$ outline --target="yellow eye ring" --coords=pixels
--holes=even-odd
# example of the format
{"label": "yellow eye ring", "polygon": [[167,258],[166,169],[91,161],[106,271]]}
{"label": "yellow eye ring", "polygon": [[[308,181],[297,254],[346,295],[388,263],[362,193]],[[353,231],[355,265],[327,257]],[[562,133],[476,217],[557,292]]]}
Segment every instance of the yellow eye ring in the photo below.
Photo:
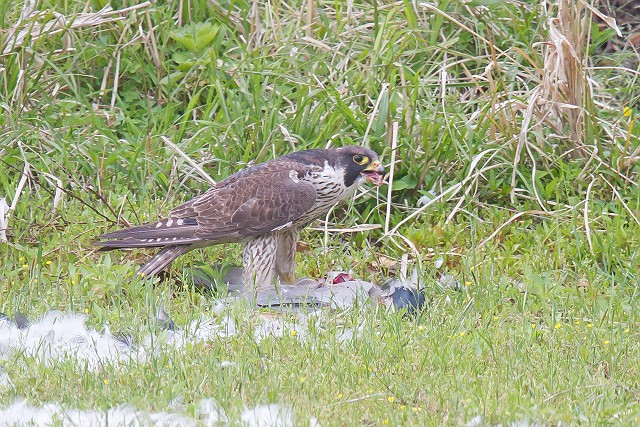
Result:
{"label": "yellow eye ring", "polygon": [[353,161],[358,165],[364,165],[368,163],[369,162],[369,158],[367,156],[359,155],[354,155],[353,157]]}

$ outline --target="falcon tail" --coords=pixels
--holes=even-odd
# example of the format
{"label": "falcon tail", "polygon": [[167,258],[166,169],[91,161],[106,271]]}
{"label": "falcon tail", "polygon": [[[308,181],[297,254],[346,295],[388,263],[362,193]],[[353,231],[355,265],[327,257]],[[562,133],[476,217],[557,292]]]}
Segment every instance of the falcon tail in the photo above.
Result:
{"label": "falcon tail", "polygon": [[182,245],[178,246],[167,246],[158,252],[154,257],[138,270],[137,274],[142,277],[150,277],[155,275],[164,269],[179,256],[187,252],[191,249],[191,245]]}
{"label": "falcon tail", "polygon": [[163,247],[168,246],[189,245],[201,240],[193,236],[198,227],[197,222],[190,218],[181,219],[169,218],[157,222],[134,227],[127,228],[104,234],[98,237],[99,241],[94,244],[101,246],[101,250],[106,251],[115,249],[128,248]]}
{"label": "falcon tail", "polygon": [[116,249],[139,248],[150,248],[157,247],[162,248],[151,260],[141,267],[137,274],[146,277],[154,276],[165,268],[178,257],[193,248],[193,244],[202,240],[194,235],[199,225],[193,218],[167,218],[154,223],[119,230],[99,236],[96,245],[100,247],[99,251],[108,251]]}

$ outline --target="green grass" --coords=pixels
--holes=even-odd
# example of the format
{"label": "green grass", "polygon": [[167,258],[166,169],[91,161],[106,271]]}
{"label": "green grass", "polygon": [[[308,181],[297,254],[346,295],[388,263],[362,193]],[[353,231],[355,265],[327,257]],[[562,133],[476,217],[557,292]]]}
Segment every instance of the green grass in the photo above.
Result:
{"label": "green grass", "polygon": [[[525,114],[533,93],[542,84],[549,17],[535,4],[496,2],[438,2],[432,7],[406,2],[347,5],[337,1],[315,1],[312,21],[306,25],[306,2],[257,2],[257,15],[251,14],[253,2],[160,2],[123,14],[123,20],[74,27],[84,10],[95,14],[106,2],[42,1],[35,6],[41,14],[19,23],[22,2],[0,2],[0,7],[0,184],[0,195],[16,205],[9,218],[8,243],[0,243],[0,311],[12,315],[20,311],[32,319],[52,310],[87,312],[90,326],[143,338],[158,305],[164,305],[179,326],[210,312],[215,297],[171,281],[150,286],[130,280],[147,253],[95,253],[95,236],[124,224],[152,220],[207,188],[207,184],[161,137],[168,138],[217,180],[247,165],[298,149],[348,144],[369,144],[388,162],[397,146],[392,198],[385,187],[335,211],[331,222],[346,227],[364,223],[384,224],[390,202],[390,230],[330,236],[325,249],[322,232],[304,232],[312,251],[299,255],[299,275],[317,277],[332,269],[352,269],[356,276],[380,283],[394,272],[381,259],[397,260],[409,252],[425,283],[430,307],[416,320],[369,308],[325,315],[321,324],[310,327],[306,341],[292,335],[255,342],[253,332],[258,314],[244,307],[232,307],[239,334],[138,363],[89,374],[67,360],[48,367],[21,353],[0,360],[16,387],[0,393],[1,406],[21,396],[36,404],[57,400],[71,407],[104,409],[127,402],[140,409],[163,411],[179,398],[191,412],[202,397],[212,397],[234,418],[247,406],[271,402],[291,404],[299,421],[316,416],[322,425],[462,425],[480,414],[487,425],[528,420],[548,424],[635,424],[640,414],[638,399],[640,236],[638,74],[615,64],[628,64],[628,53],[601,55],[596,46],[616,35],[593,26],[586,72],[596,84],[581,106],[585,115],[583,141],[572,140],[567,110],[559,110],[559,125],[544,114]],[[175,275],[193,261],[239,263],[240,247],[232,245],[193,252],[176,263]],[[34,24],[51,22],[54,12],[67,17],[66,29],[37,37]],[[462,292],[438,289],[437,276],[450,273],[463,284]],[[336,342],[343,328],[363,327],[360,336],[344,344]],[[446,194],[414,216],[420,197]],[[32,34],[14,46],[13,26]],[[131,6],[133,2],[113,1],[114,10]],[[390,136],[394,122],[400,127],[397,141]],[[224,360],[236,362],[233,367],[220,367]]]}

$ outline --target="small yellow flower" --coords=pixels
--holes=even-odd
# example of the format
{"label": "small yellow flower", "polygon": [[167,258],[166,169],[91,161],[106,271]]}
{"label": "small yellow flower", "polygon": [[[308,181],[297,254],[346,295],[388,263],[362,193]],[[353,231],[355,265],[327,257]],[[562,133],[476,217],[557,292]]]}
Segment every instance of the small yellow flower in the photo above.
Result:
{"label": "small yellow flower", "polygon": [[389,396],[387,400],[388,400],[389,403],[393,403],[395,401],[395,397],[393,396]]}
{"label": "small yellow flower", "polygon": [[581,323],[579,320],[577,321],[575,321],[575,325],[580,325]]}
{"label": "small yellow flower", "polygon": [[21,256],[17,259],[22,262],[23,261],[26,259],[22,256]]}
{"label": "small yellow flower", "polygon": [[25,263],[25,264],[22,265],[23,268],[28,268],[29,266],[29,265]]}
{"label": "small yellow flower", "polygon": [[301,378],[299,379],[301,383],[302,383],[306,382],[306,378],[305,376],[301,376],[303,377],[299,377]]}
{"label": "small yellow flower", "polygon": [[51,260],[47,260],[46,262],[46,266],[47,264],[48,266],[52,264],[52,261]]}
{"label": "small yellow flower", "polygon": [[466,281],[465,284],[467,286],[471,286],[472,284],[472,282],[470,281]]}
{"label": "small yellow flower", "polygon": [[631,115],[632,111],[629,107],[624,107],[623,110],[623,116],[625,117],[629,117]]}
{"label": "small yellow flower", "polygon": [[588,329],[589,328],[591,328],[595,325],[592,323],[591,323],[587,324]]}
{"label": "small yellow flower", "polygon": [[85,307],[84,310],[83,310],[85,314],[88,314],[89,313],[89,309]]}
{"label": "small yellow flower", "polygon": [[493,320],[497,320],[500,318],[497,316],[493,316]]}
{"label": "small yellow flower", "polygon": [[388,419],[384,419],[386,420],[382,420],[384,421],[382,422],[384,425],[388,425],[389,424],[389,420]]}
{"label": "small yellow flower", "polygon": [[425,330],[425,326],[424,325],[420,325],[418,328],[419,331],[422,332]]}
{"label": "small yellow flower", "polygon": [[342,399],[343,397],[343,393],[339,393],[337,396],[338,399]]}
{"label": "small yellow flower", "polygon": [[534,329],[536,328],[536,324],[531,324],[531,328]]}
{"label": "small yellow flower", "polygon": [[109,380],[105,378],[104,380],[103,378],[103,382],[106,386],[107,385],[109,384]]}
{"label": "small yellow flower", "polygon": [[294,330],[291,330],[290,333],[291,336],[296,336],[297,334],[298,333]]}
{"label": "small yellow flower", "polygon": [[465,331],[461,331],[459,335],[462,337],[465,335]]}
{"label": "small yellow flower", "polygon": [[559,329],[563,326],[559,323],[558,323],[555,325],[555,329]]}
{"label": "small yellow flower", "polygon": [[630,328],[626,328],[625,331],[625,333],[629,333],[630,332]]}
{"label": "small yellow flower", "polygon": [[76,281],[75,283],[75,280],[71,279],[70,283],[73,285],[75,285]]}
{"label": "small yellow flower", "polygon": [[609,340],[605,340],[604,339],[603,344],[607,345],[611,342]]}

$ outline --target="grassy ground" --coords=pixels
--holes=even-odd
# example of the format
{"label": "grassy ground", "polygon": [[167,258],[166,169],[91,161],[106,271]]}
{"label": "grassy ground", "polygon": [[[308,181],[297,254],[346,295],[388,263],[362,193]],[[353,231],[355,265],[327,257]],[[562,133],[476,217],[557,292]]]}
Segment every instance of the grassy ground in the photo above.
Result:
{"label": "grassy ground", "polygon": [[[201,0],[152,4],[112,1],[116,14],[98,12],[107,1],[41,1],[31,9],[22,2],[0,2],[0,196],[9,204],[7,242],[0,244],[0,311],[34,318],[52,309],[87,314],[93,328],[108,324],[113,332],[143,336],[160,303],[180,326],[211,310],[215,297],[171,281],[151,286],[129,281],[145,253],[95,253],[94,237],[125,223],[157,219],[178,203],[203,191],[208,185],[185,159],[191,159],[217,180],[249,164],[297,149],[344,144],[369,144],[393,171],[392,191],[369,192],[330,218],[338,227],[381,223],[381,228],[357,234],[305,232],[311,251],[299,255],[299,275],[318,277],[330,269],[350,269],[359,277],[379,283],[394,273],[393,265],[406,253],[420,270],[430,303],[421,317],[412,320],[371,308],[339,313],[310,328],[305,339],[290,334],[256,343],[252,331],[258,315],[245,307],[233,308],[239,334],[123,367],[107,367],[94,376],[67,359],[49,367],[22,353],[0,360],[15,387],[1,390],[0,405],[24,396],[33,404],[56,401],[72,407],[105,409],[127,401],[140,409],[164,410],[180,399],[189,408],[204,397],[213,397],[233,418],[247,405],[276,402],[292,406],[300,423],[315,416],[322,425],[409,425],[464,424],[479,416],[488,424],[528,421],[549,424],[637,423],[640,416],[638,276],[640,272],[639,128],[640,89],[637,56],[628,49],[602,56],[596,46],[617,39],[613,28],[581,21],[589,11],[569,8],[576,16],[556,20],[557,7],[515,2],[266,2],[208,2]],[[176,277],[192,261],[238,263],[241,248],[231,245],[190,254],[176,264]],[[463,285],[462,292],[437,287],[439,274],[454,275]],[[337,337],[344,328],[362,328],[359,336],[341,345]]]}

